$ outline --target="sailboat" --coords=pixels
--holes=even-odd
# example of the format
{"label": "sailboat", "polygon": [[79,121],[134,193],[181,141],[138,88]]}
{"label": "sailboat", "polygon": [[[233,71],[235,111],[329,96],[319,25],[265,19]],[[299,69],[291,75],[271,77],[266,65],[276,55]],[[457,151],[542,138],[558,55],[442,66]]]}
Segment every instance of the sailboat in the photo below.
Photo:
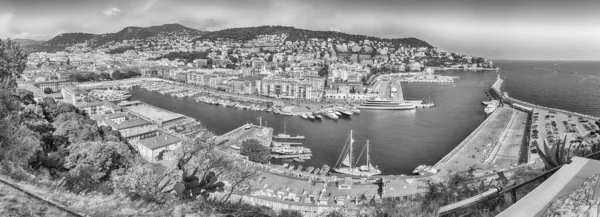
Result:
{"label": "sailboat", "polygon": [[[367,140],[366,144],[358,158],[354,159],[353,152],[353,144],[354,140],[352,131],[350,131],[350,134],[339,158],[333,170],[340,173],[357,176],[370,176],[380,174],[381,172],[376,166],[372,165],[370,158],[369,147],[369,140]],[[366,165],[357,166],[363,153],[366,148]]]}
{"label": "sailboat", "polygon": [[284,120],[284,133],[280,133],[275,136],[273,136],[273,138],[278,139],[294,139],[301,140],[305,139],[305,137],[301,135],[295,136],[291,136],[288,134],[287,133],[286,127],[286,123]]}

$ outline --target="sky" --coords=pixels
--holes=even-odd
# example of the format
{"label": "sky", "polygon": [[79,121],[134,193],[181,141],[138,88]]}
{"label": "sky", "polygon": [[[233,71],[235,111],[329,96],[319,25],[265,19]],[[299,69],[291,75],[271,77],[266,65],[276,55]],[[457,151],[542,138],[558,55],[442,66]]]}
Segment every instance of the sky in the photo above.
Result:
{"label": "sky", "polygon": [[0,38],[23,38],[47,40],[61,33],[72,32],[105,33],[116,32],[128,26],[147,26],[177,23],[193,28],[211,31],[229,28],[268,25],[281,25],[314,30],[328,30],[390,38],[416,37],[447,51],[495,59],[558,60],[600,60],[600,0],[387,0],[224,0],[0,0]]}

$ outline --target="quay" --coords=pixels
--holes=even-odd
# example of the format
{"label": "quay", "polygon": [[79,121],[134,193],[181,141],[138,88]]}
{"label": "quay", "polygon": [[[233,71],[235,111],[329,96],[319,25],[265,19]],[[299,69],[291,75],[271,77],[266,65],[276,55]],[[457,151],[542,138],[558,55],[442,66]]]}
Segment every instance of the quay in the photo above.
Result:
{"label": "quay", "polygon": [[308,157],[312,157],[312,155],[310,154],[304,154],[288,155],[272,154],[271,155],[272,158],[281,159],[298,158]]}

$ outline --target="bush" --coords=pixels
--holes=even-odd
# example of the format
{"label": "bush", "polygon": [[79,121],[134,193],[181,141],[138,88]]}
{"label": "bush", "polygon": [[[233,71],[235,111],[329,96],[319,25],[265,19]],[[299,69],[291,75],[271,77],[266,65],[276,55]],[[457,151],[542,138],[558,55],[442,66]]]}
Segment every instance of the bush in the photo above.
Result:
{"label": "bush", "polygon": [[46,94],[51,94],[53,91],[51,88],[47,87],[43,89],[43,92]]}
{"label": "bush", "polygon": [[262,145],[261,145],[259,141],[255,139],[250,139],[243,141],[241,145],[241,154],[247,156],[248,156],[249,160],[251,161],[263,163],[267,163],[269,161],[270,157],[270,152],[269,148]]}

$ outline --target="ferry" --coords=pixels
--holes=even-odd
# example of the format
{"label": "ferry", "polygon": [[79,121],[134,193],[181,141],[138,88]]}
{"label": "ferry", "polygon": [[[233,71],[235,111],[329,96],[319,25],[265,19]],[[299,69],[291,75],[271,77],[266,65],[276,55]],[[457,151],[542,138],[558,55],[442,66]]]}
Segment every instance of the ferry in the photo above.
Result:
{"label": "ferry", "polygon": [[366,158],[365,165],[360,166],[356,166],[360,160],[360,156],[356,160],[354,159],[353,144],[354,140],[352,135],[352,131],[350,131],[350,134],[345,145],[342,150],[342,153],[338,159],[336,166],[332,169],[336,172],[350,175],[359,176],[371,176],[381,174],[381,169],[380,171],[376,165],[372,165],[370,157],[369,148],[369,141],[368,139],[364,148],[363,146],[363,152],[366,148]]}
{"label": "ferry", "polygon": [[381,110],[409,110],[416,109],[416,106],[412,104],[400,102],[395,101],[386,99],[375,98],[373,99],[369,99],[362,103],[357,107],[360,109]]}

